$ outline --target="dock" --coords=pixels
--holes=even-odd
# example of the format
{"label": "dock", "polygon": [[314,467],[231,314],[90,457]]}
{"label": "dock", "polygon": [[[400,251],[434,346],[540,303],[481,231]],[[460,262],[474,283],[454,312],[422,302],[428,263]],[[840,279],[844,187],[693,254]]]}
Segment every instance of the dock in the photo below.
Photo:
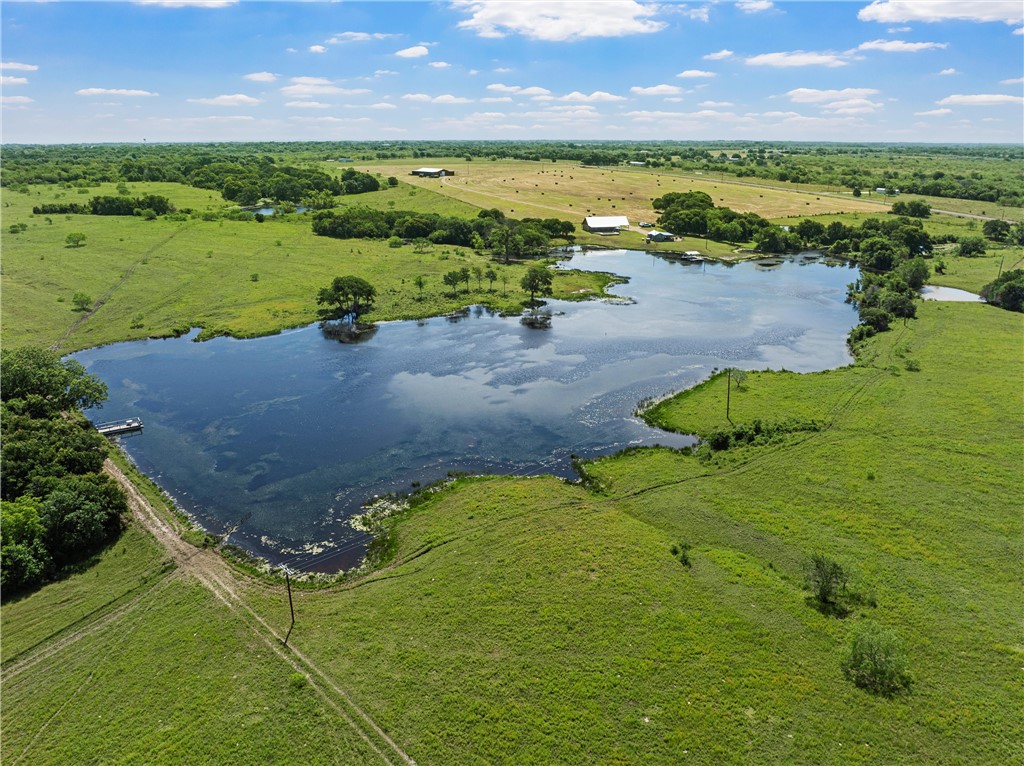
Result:
{"label": "dock", "polygon": [[96,426],[97,431],[102,435],[107,436],[114,436],[127,433],[140,432],[143,430],[143,424],[140,418],[129,418],[127,419],[98,424]]}

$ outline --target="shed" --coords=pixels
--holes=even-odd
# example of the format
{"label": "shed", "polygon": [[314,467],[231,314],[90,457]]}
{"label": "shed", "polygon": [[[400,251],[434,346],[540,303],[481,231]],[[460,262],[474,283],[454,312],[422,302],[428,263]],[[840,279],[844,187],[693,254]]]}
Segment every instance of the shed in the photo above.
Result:
{"label": "shed", "polygon": [[646,241],[661,242],[665,242],[674,241],[675,237],[671,233],[657,230],[652,230],[647,233]]}
{"label": "shed", "polygon": [[583,221],[583,229],[588,232],[599,234],[618,234],[621,229],[629,228],[629,222],[626,216],[588,216]]}
{"label": "shed", "polygon": [[424,167],[411,171],[410,175],[422,177],[439,177],[454,176],[456,171],[442,168],[436,168]]}

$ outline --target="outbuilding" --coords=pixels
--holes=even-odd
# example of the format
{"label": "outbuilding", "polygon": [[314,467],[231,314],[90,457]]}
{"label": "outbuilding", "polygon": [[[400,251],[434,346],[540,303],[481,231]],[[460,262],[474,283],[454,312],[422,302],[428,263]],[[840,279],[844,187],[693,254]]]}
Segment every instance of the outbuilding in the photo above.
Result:
{"label": "outbuilding", "polygon": [[646,238],[648,242],[667,242],[674,241],[675,237],[671,233],[657,230],[652,230],[647,233]]}
{"label": "outbuilding", "polygon": [[618,235],[622,229],[628,229],[629,222],[626,216],[588,216],[583,221],[582,225],[584,230],[591,233],[606,235]]}
{"label": "outbuilding", "polygon": [[424,167],[411,171],[410,175],[422,177],[431,177],[435,178],[453,176],[455,175],[455,171],[442,168],[436,168]]}

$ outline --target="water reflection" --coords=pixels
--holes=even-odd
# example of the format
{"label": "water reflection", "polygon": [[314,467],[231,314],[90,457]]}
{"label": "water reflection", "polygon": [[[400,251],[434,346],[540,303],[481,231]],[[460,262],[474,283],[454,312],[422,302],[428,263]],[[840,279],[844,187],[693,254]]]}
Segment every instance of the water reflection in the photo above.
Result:
{"label": "water reflection", "polygon": [[111,395],[102,417],[141,416],[146,424],[145,437],[126,442],[127,452],[187,510],[214,532],[242,522],[232,539],[260,553],[302,567],[332,569],[357,563],[365,537],[342,522],[371,496],[444,477],[450,471],[571,475],[569,455],[594,456],[635,444],[688,445],[688,438],[654,431],[631,416],[637,401],[693,385],[719,366],[811,371],[849,363],[844,341],[857,316],[844,301],[845,285],[856,277],[847,270],[796,258],[767,270],[754,263],[731,266],[671,261],[637,252],[615,251],[575,255],[570,267],[629,275],[630,281],[611,290],[633,301],[550,302],[555,315],[550,330],[536,330],[476,307],[459,315],[415,322],[384,323],[366,343],[342,344],[324,338],[315,326],[255,340],[216,339],[199,344],[180,339],[119,344],[83,352],[77,357],[108,383]]}

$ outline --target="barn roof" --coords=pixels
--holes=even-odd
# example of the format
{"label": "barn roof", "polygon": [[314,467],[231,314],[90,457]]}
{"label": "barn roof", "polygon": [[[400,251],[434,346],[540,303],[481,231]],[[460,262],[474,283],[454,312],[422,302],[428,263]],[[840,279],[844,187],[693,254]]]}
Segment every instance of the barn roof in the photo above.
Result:
{"label": "barn roof", "polygon": [[609,228],[628,227],[629,223],[628,218],[624,216],[589,216],[585,218],[585,225],[591,228]]}

